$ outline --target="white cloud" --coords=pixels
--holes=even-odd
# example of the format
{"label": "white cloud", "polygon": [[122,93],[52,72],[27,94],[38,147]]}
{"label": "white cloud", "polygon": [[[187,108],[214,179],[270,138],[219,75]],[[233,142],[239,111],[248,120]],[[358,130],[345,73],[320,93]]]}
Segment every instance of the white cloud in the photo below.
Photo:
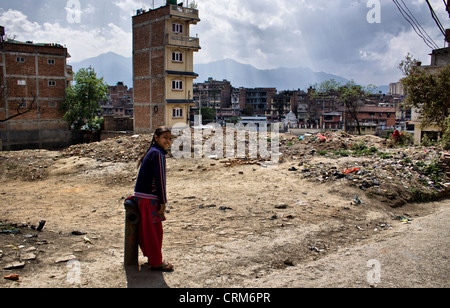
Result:
{"label": "white cloud", "polygon": [[[201,23],[191,27],[191,36],[199,36],[202,49],[194,57],[195,63],[206,63],[228,58],[263,69],[279,67],[306,67],[335,74],[363,83],[387,83],[398,77],[397,63],[409,52],[427,64],[430,50],[401,15],[392,1],[381,1],[381,24],[369,24],[366,19],[368,11],[367,0],[298,0],[294,1],[286,0],[197,0]],[[0,9],[0,24],[6,26],[7,33],[18,34],[21,41],[50,42],[60,43],[67,46],[75,62],[110,51],[129,57],[132,55],[132,17],[139,8],[153,8],[153,0],[82,0],[78,11],[67,11],[67,1],[49,5],[50,0],[34,1],[28,0],[27,5],[22,1],[10,2],[8,8]],[[425,1],[414,0],[405,2],[421,24],[439,45],[443,46],[443,40]],[[447,27],[448,14],[443,7],[443,0],[430,0],[442,23]],[[66,17],[67,13],[81,13],[81,22],[71,24]],[[165,4],[165,0],[154,0],[155,9]]]}
{"label": "white cloud", "polygon": [[58,43],[66,46],[72,57],[69,61],[78,62],[90,57],[94,57],[106,52],[113,51],[118,54],[128,57],[131,56],[132,42],[132,35],[111,22],[106,27],[98,28],[94,28],[81,24],[76,24],[69,26],[63,26],[58,23],[47,23],[41,24],[29,21],[28,17],[19,11],[13,10],[9,10],[0,14],[0,25],[6,25],[6,33],[18,35],[17,39],[23,41],[33,41],[36,43]]}
{"label": "white cloud", "polygon": [[134,11],[134,12],[138,9],[142,8],[149,9],[153,8],[153,3],[155,8],[159,7],[165,4],[165,0],[117,0],[113,2],[113,3],[123,11],[127,12],[130,11]]}

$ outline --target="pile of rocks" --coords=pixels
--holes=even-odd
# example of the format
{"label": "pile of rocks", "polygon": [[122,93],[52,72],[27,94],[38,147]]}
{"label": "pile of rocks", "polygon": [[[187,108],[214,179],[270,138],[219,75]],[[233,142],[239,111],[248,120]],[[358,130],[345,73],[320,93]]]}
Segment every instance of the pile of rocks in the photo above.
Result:
{"label": "pile of rocks", "polygon": [[[304,178],[319,182],[346,181],[355,186],[374,195],[391,196],[390,190],[403,190],[413,199],[425,199],[431,196],[439,196],[449,192],[450,154],[444,153],[440,147],[416,147],[392,148],[388,147],[386,140],[375,136],[356,136],[341,132],[328,132],[324,134],[299,136],[284,134],[279,135],[280,162],[293,162],[289,170]],[[147,151],[153,135],[135,135],[118,137],[99,142],[72,146],[63,152],[65,157],[72,156],[88,157],[103,162],[135,162]],[[222,163],[226,167],[248,164],[265,164],[267,159],[246,157],[242,159],[232,158]],[[245,142],[247,155],[249,148],[255,142],[250,142],[248,133],[244,141],[239,139],[236,131],[234,135],[235,146],[238,142]],[[194,140],[194,132],[191,130],[193,155],[199,150],[196,146]],[[204,135],[202,140],[204,145],[209,142],[210,136]],[[267,146],[270,151],[272,141],[268,135]],[[313,163],[314,159],[323,157],[323,161]],[[226,148],[224,143],[224,157],[226,157]],[[227,137],[224,130],[223,138]]]}
{"label": "pile of rocks", "polygon": [[[448,153],[443,153],[442,157],[439,163],[439,166],[445,174],[448,182],[450,182],[450,152],[446,152]],[[450,186],[450,183],[448,183],[449,184]]]}
{"label": "pile of rocks", "polygon": [[98,142],[85,144],[80,144],[69,147],[62,152],[65,157],[75,156],[91,158],[101,162],[137,162],[138,160],[149,147],[152,139],[152,135],[136,135],[132,136],[124,136],[113,138]]}
{"label": "pile of rocks", "polygon": [[[153,135],[135,135],[133,136],[124,136],[113,138],[98,142],[92,143],[75,145],[68,148],[63,151],[63,155],[66,157],[74,156],[91,158],[103,162],[137,162],[148,149],[151,143]],[[215,152],[215,142],[211,139],[215,136],[213,131],[212,133],[205,131],[201,136],[201,147],[194,138],[196,137],[192,128],[191,130],[191,149],[192,157],[202,157],[206,155],[205,151],[206,147],[208,151]],[[245,139],[239,140],[240,136],[236,130],[233,132],[234,142],[234,151],[236,157],[238,142],[242,142],[245,147],[246,158],[249,159],[249,148],[253,146],[258,146],[258,139],[254,142],[250,142],[249,138],[251,138],[249,134],[245,134]],[[227,157],[226,138],[227,137],[225,128],[223,128],[222,136],[223,136],[223,157]],[[267,143],[267,148],[271,150],[271,141],[268,134]],[[253,153],[257,153],[257,149],[252,149]],[[263,161],[266,159],[260,159],[258,154],[258,161]],[[256,138],[263,138],[259,134]],[[213,157],[215,155],[207,155],[206,158],[209,156]],[[174,136],[174,142],[178,137]],[[173,154],[169,151],[169,157]]]}
{"label": "pile of rocks", "polygon": [[[288,170],[298,173],[300,177],[319,182],[347,181],[351,185],[357,187],[373,196],[382,196],[387,199],[394,200],[393,204],[400,205],[405,202],[426,200],[450,194],[449,174],[450,168],[450,154],[442,154],[442,149],[438,147],[424,147],[388,148],[380,137],[361,137],[355,136],[347,137],[339,136],[339,142],[348,146],[337,149],[333,147],[337,142],[327,138],[319,139],[309,139],[303,142],[303,153],[298,153],[302,146],[292,147],[288,152],[292,162],[297,162]],[[323,161],[312,163],[313,158],[324,157]],[[326,145],[330,145],[330,150],[326,150]],[[397,199],[403,199],[399,203]],[[355,148],[353,144],[359,145]]]}

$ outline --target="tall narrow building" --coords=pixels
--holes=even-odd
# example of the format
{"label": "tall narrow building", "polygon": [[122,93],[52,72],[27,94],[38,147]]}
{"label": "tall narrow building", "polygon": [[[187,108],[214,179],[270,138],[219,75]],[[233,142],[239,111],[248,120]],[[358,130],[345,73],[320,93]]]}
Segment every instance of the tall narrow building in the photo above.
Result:
{"label": "tall narrow building", "polygon": [[196,25],[200,20],[198,10],[177,5],[176,0],[167,0],[167,4],[157,9],[146,11],[138,10],[137,15],[133,17],[133,59],[134,101],[134,129],[136,133],[151,133],[160,126],[172,127],[176,124],[182,124],[189,125],[189,113],[190,107],[195,105],[193,99],[193,84],[198,75],[193,72],[194,63],[193,59],[194,53],[200,50],[199,39],[190,35],[190,25]]}

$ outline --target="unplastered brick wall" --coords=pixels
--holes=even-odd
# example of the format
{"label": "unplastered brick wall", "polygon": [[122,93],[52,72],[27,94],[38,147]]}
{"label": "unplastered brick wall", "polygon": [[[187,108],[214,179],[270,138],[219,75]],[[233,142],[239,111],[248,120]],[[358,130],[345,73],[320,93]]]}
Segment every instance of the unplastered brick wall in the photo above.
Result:
{"label": "unplastered brick wall", "polygon": [[166,6],[133,17],[133,57],[134,79],[134,128],[136,133],[151,133],[160,126],[165,125],[165,42],[165,29],[166,21],[170,16],[170,7]]}
{"label": "unplastered brick wall", "polygon": [[[3,147],[7,149],[17,149],[26,148],[30,146],[35,147],[50,146],[54,142],[59,145],[70,142],[70,136],[67,123],[63,119],[64,112],[59,109],[65,97],[65,90],[67,86],[66,65],[67,49],[59,45],[45,46],[41,44],[15,43],[4,43],[0,49],[2,62],[0,73],[0,82],[6,81],[6,94],[0,101],[0,119],[6,119],[20,113],[24,113],[1,124],[0,131],[3,141]],[[30,138],[26,137],[28,132],[36,138],[30,145]]]}

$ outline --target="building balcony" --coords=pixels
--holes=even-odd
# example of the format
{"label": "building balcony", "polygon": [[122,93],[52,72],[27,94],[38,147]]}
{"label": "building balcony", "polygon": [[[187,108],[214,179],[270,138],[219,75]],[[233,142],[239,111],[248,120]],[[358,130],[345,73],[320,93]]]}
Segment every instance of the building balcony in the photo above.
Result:
{"label": "building balcony", "polygon": [[196,49],[201,49],[200,45],[200,41],[199,38],[188,37],[179,35],[170,34],[166,34],[166,41],[168,45],[170,45],[180,47]]}
{"label": "building balcony", "polygon": [[185,7],[183,7],[175,5],[170,5],[170,13],[173,17],[174,16],[187,19],[191,21],[195,24],[200,21],[199,17],[199,13],[198,10]]}

